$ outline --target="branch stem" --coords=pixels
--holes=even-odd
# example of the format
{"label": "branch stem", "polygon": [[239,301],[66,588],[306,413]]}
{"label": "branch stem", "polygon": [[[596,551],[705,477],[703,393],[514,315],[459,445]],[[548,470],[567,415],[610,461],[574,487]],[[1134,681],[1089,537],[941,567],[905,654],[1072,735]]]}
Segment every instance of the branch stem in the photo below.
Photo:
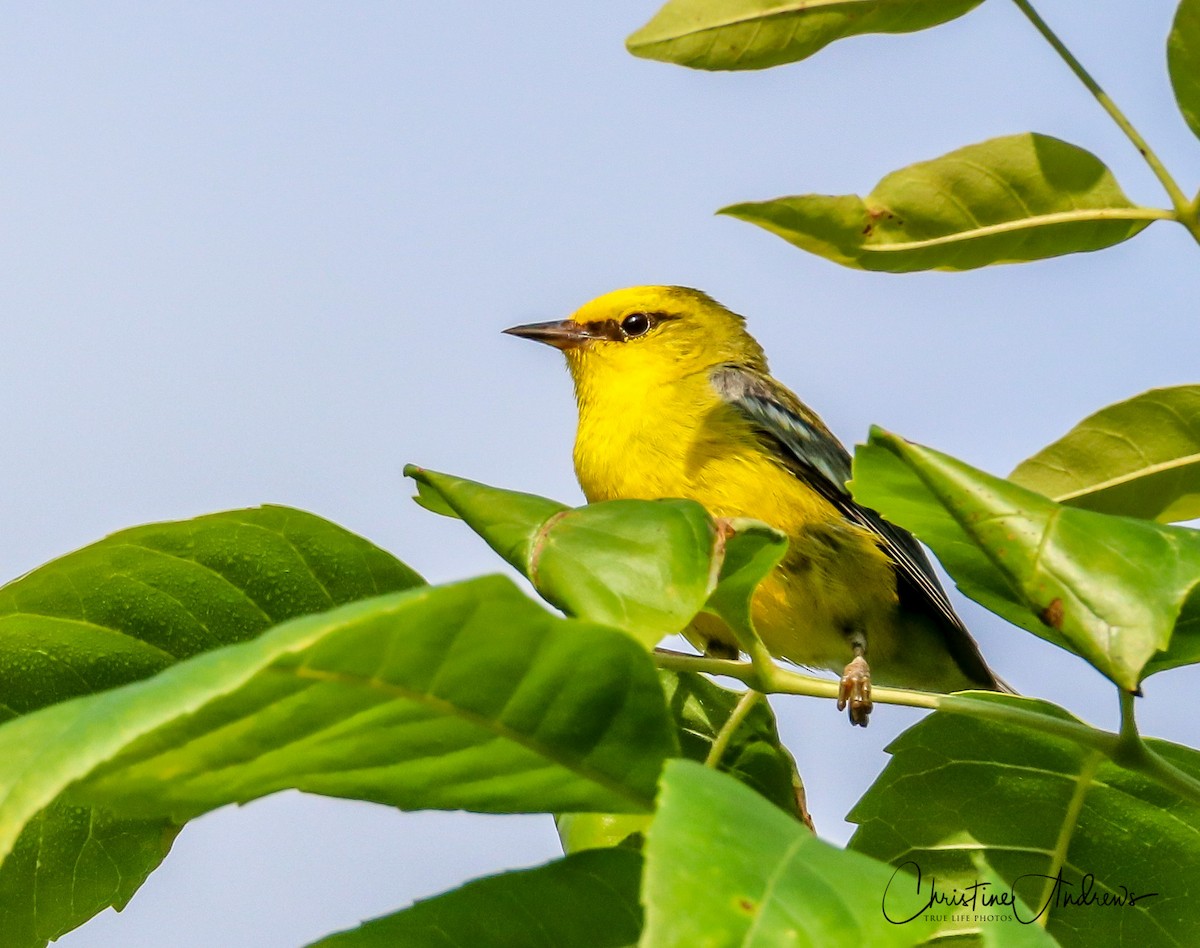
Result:
{"label": "branch stem", "polygon": [[755,706],[764,696],[761,692],[751,689],[743,694],[716,736],[705,760],[705,766],[717,769],[727,749],[732,738]]}
{"label": "branch stem", "polygon": [[[965,695],[947,695],[895,688],[872,687],[871,697],[875,703],[906,706],[966,715],[1015,725],[1065,739],[1082,746],[1092,748],[1125,769],[1143,774],[1162,783],[1184,798],[1200,803],[1200,781],[1170,764],[1142,740],[1133,721],[1133,695],[1122,691],[1122,726],[1119,734],[1094,728],[1073,720],[1055,717],[1001,700],[991,701]],[[743,682],[752,689],[768,694],[790,694],[837,700],[838,682],[785,669],[771,663],[769,668],[738,660],[716,659],[657,648],[653,657],[660,668],[730,677]]]}
{"label": "branch stem", "polygon": [[1170,198],[1177,220],[1187,228],[1195,240],[1200,243],[1200,209],[1195,202],[1190,201],[1150,146],[1116,104],[1036,11],[1029,0],[1012,0],[1015,4],[1088,90],[1139,152]]}

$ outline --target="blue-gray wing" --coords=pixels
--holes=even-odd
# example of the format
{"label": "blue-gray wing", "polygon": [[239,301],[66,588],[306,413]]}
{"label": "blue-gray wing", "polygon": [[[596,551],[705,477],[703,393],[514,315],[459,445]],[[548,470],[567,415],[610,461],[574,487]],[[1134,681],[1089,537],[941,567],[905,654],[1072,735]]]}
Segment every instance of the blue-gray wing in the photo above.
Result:
{"label": "blue-gray wing", "polygon": [[725,364],[712,370],[709,377],[715,390],[728,404],[749,419],[782,458],[793,473],[836,507],[849,521],[874,533],[893,564],[897,575],[897,591],[903,606],[929,614],[943,631],[950,652],[969,678],[994,686],[995,678],[986,666],[962,622],[953,609],[923,549],[911,534],[883,519],[876,511],[857,504],[844,486],[851,476],[851,456],[815,413],[808,409],[795,395],[767,375],[741,365]]}

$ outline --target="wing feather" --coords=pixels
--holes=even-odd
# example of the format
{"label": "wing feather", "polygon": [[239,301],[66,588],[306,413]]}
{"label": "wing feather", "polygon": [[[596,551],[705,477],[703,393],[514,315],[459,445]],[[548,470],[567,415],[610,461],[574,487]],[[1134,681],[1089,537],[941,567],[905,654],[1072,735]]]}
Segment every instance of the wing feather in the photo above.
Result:
{"label": "wing feather", "polygon": [[723,400],[750,420],[781,454],[791,471],[837,508],[851,522],[874,533],[894,565],[901,605],[930,614],[942,631],[949,650],[969,678],[995,686],[996,680],[984,662],[975,644],[953,608],[924,551],[911,534],[883,519],[878,513],[855,502],[845,487],[851,476],[851,455],[815,413],[802,404],[795,395],[765,374],[741,365],[724,364],[711,371],[709,380]]}

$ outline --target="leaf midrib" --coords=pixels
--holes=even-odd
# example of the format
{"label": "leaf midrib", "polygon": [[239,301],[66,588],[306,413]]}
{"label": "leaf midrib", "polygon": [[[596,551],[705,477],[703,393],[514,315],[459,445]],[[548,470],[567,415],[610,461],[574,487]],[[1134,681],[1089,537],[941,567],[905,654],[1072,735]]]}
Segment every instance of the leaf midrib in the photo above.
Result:
{"label": "leaf midrib", "polygon": [[811,11],[842,6],[851,7],[877,4],[878,0],[798,0],[767,11],[759,11],[744,15],[732,16],[683,31],[639,40],[639,44],[649,45],[658,43],[675,42],[680,39],[753,23],[760,26],[766,21],[774,19],[798,16]]}
{"label": "leaf midrib", "polygon": [[1200,451],[1142,467],[1118,476],[1071,491],[1057,495],[1053,499],[1061,504],[1071,500],[1095,494],[1147,477],[1194,465],[1200,464]]}

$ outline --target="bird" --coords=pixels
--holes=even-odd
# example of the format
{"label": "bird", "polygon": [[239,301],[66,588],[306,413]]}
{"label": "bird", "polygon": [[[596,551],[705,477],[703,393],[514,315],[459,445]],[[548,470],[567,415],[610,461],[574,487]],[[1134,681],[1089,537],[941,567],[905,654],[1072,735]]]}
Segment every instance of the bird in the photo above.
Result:
{"label": "bird", "polygon": [[[764,350],[747,330],[745,319],[700,290],[681,286],[639,286],[609,292],[585,304],[566,319],[513,326],[503,332],[556,347],[564,353],[578,406],[578,424],[573,456],[576,477],[589,503],[617,499],[687,498],[698,502],[717,518],[749,517],[769,524],[788,536],[787,552],[754,593],[751,619],[769,653],[794,665],[840,673],[838,711],[848,708],[851,725],[866,726],[872,709],[871,683],[947,693],[968,689],[1010,690],[991,670],[949,600],[922,547],[911,534],[854,500],[845,486],[851,475],[851,455],[818,415],[770,374]],[[736,637],[714,616],[701,612],[684,635],[706,655],[737,657]]]}

